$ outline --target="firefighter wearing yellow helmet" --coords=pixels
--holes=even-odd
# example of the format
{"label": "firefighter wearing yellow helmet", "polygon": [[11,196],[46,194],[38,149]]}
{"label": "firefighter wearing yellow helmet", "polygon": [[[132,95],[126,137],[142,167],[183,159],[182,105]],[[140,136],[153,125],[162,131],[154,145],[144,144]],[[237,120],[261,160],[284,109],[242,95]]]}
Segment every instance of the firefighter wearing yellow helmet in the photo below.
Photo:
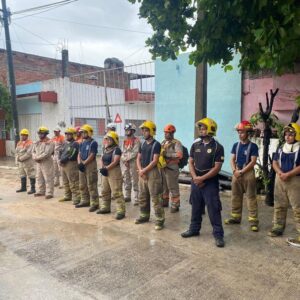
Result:
{"label": "firefighter wearing yellow helmet", "polygon": [[190,200],[192,207],[192,215],[189,229],[181,234],[182,238],[187,238],[199,235],[202,221],[202,214],[206,205],[207,207],[208,213],[213,229],[213,233],[217,247],[224,247],[224,232],[222,224],[221,211],[221,203],[219,195],[219,185],[218,174],[222,168],[222,164],[224,161],[224,149],[222,145],[213,138],[216,134],[217,130],[217,125],[215,121],[209,118],[200,119],[196,124],[199,132],[200,139],[195,140],[191,148],[190,152],[189,167],[192,178]]}
{"label": "firefighter wearing yellow helmet", "polygon": [[161,144],[154,139],[156,132],[156,125],[151,121],[146,121],[140,126],[144,138],[144,142],[142,142],[137,159],[137,165],[139,176],[139,197],[140,215],[135,222],[137,224],[148,222],[150,218],[150,202],[152,201],[155,213],[156,220],[154,229],[159,230],[163,229],[165,218],[161,199],[160,199],[162,191],[162,178],[160,172],[157,167],[161,150]]}
{"label": "firefighter wearing yellow helmet", "polygon": [[33,141],[29,138],[29,133],[28,129],[23,128],[20,132],[20,140],[16,147],[15,157],[21,183],[21,187],[15,192],[23,192],[27,191],[27,178],[29,178],[31,187],[30,191],[28,191],[28,194],[32,194],[35,193],[35,164],[32,158]]}
{"label": "firefighter wearing yellow helmet", "polygon": [[113,131],[108,131],[104,137],[104,143],[105,147],[101,159],[101,167],[99,171],[102,176],[101,187],[101,199],[100,208],[97,214],[107,214],[111,212],[111,203],[112,197],[116,202],[116,219],[119,220],[123,219],[125,216],[125,203],[122,188],[123,181],[120,163],[121,154],[122,154],[121,150],[119,147],[119,138],[117,133]]}
{"label": "firefighter wearing yellow helmet", "polygon": [[98,152],[98,143],[92,138],[93,134],[93,127],[88,124],[84,124],[81,128],[83,142],[79,145],[78,165],[79,173],[79,183],[81,198],[80,202],[74,207],[78,208],[90,206],[89,212],[93,212],[97,210],[99,206],[98,181],[98,173],[97,169],[96,156]]}
{"label": "firefighter wearing yellow helmet", "polygon": [[79,178],[79,174],[78,170],[77,161],[79,149],[79,142],[75,141],[76,133],[76,129],[71,127],[70,127],[65,130],[65,139],[66,141],[63,147],[59,157],[59,162],[61,167],[61,171],[64,189],[64,197],[58,201],[62,202],[65,201],[71,201],[72,199],[74,206],[80,203]]}
{"label": "firefighter wearing yellow helmet", "polygon": [[36,170],[37,190],[34,196],[36,197],[43,196],[47,196],[44,198],[49,199],[53,198],[54,188],[54,169],[53,160],[52,156],[54,152],[54,143],[46,136],[50,133],[47,127],[41,126],[38,131],[39,140],[34,143],[32,152],[33,158],[36,163]]}
{"label": "firefighter wearing yellow helmet", "polygon": [[281,236],[283,233],[285,228],[287,211],[290,203],[293,210],[298,235],[294,238],[288,238],[288,244],[295,246],[300,247],[300,175],[300,126],[296,123],[291,123],[284,128],[284,135],[285,143],[277,151],[273,161],[273,167],[276,173],[274,196],[274,209],[273,226],[268,236],[274,237]]}

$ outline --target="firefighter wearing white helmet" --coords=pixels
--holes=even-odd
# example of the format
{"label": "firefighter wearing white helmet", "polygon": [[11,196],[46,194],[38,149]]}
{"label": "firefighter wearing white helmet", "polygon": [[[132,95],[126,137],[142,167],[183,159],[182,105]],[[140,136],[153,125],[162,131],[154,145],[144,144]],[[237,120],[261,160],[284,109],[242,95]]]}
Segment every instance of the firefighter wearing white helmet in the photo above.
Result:
{"label": "firefighter wearing white helmet", "polygon": [[61,129],[58,127],[57,127],[53,130],[54,134],[54,138],[53,136],[52,141],[54,144],[54,152],[53,156],[54,168],[54,174],[55,172],[54,179],[54,186],[57,187],[61,187],[60,179],[61,175],[61,167],[59,161],[59,157],[62,150],[64,146],[65,142],[64,137],[61,133]]}
{"label": "firefighter wearing white helmet", "polygon": [[288,238],[288,243],[293,246],[300,247],[300,168],[300,126],[296,123],[291,123],[284,128],[284,133],[285,143],[277,151],[273,161],[273,167],[276,173],[274,196],[274,209],[273,226],[268,236],[274,237],[281,236],[285,230],[287,211],[290,203],[293,210],[296,227],[298,234],[296,238]]}
{"label": "firefighter wearing white helmet", "polygon": [[90,206],[89,212],[93,212],[97,210],[99,206],[98,180],[98,172],[97,167],[96,156],[98,152],[98,143],[92,138],[93,134],[93,127],[88,124],[84,124],[80,130],[82,133],[83,142],[80,144],[79,149],[78,162],[80,190],[81,196],[81,202],[74,207],[78,208]]}
{"label": "firefighter wearing white helmet", "polygon": [[143,136],[145,140],[140,147],[137,159],[137,165],[139,177],[139,199],[140,215],[135,222],[137,224],[148,222],[150,218],[150,211],[151,203],[152,201],[156,219],[155,224],[155,230],[161,230],[164,226],[165,217],[161,199],[162,187],[162,178],[158,166],[159,157],[161,150],[161,144],[154,139],[156,132],[156,125],[152,121],[146,120],[140,127],[142,130]]}
{"label": "firefighter wearing white helmet", "polygon": [[122,149],[121,164],[124,182],[125,198],[125,202],[130,202],[132,198],[131,197],[133,189],[133,195],[134,205],[138,205],[138,174],[136,164],[137,157],[141,143],[139,138],[135,136],[136,128],[135,124],[131,123],[127,123],[124,128],[126,137],[123,142]]}
{"label": "firefighter wearing white helmet", "polygon": [[50,133],[47,127],[42,126],[38,130],[39,141],[35,142],[32,151],[32,156],[34,160],[37,164],[36,165],[36,171],[37,189],[34,195],[36,197],[43,196],[47,196],[44,198],[49,199],[53,198],[54,188],[54,168],[52,155],[54,151],[54,143],[46,136]]}
{"label": "firefighter wearing white helmet", "polygon": [[29,131],[25,128],[20,131],[20,140],[16,147],[16,156],[15,154],[16,163],[18,167],[19,175],[21,182],[21,188],[15,192],[23,192],[27,191],[27,177],[30,181],[31,188],[28,194],[32,194],[35,193],[35,164],[32,158],[32,153],[33,143],[31,139],[29,139]]}

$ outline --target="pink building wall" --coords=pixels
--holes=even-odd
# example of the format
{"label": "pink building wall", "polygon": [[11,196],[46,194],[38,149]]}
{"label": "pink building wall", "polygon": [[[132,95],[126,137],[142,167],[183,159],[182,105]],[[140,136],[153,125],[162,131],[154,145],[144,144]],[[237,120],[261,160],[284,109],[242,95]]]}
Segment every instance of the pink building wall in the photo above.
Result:
{"label": "pink building wall", "polygon": [[271,89],[275,90],[276,88],[280,88],[273,106],[273,112],[277,115],[281,122],[285,124],[289,122],[293,111],[296,106],[295,101],[296,96],[300,95],[300,73],[295,74],[286,74],[282,76],[278,77],[255,78],[253,79],[246,78],[243,82],[243,96],[242,115],[242,119],[249,119],[253,113],[258,112],[259,108],[259,102],[261,102],[264,108],[266,104],[265,93]]}

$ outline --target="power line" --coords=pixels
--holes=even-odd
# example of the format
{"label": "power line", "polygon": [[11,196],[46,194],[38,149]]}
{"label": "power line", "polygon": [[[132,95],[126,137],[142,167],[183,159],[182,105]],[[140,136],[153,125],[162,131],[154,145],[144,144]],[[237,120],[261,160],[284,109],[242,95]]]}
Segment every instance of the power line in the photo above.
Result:
{"label": "power line", "polygon": [[131,32],[135,33],[151,35],[152,34],[151,32],[147,32],[135,30],[121,28],[119,27],[114,27],[103,25],[99,25],[84,23],[69,20],[65,20],[56,18],[48,17],[43,17],[33,16],[34,18],[38,18],[40,19],[53,21],[67,23],[85,26],[95,28],[112,30],[116,30],[120,31]]}
{"label": "power line", "polygon": [[49,8],[53,9],[58,7],[66,5],[76,1],[79,1],[77,0],[64,0],[62,1],[51,3],[44,5],[35,7],[22,10],[11,13],[13,15],[27,13],[33,11],[41,10]]}
{"label": "power line", "polygon": [[39,35],[34,33],[31,31],[16,23],[13,24],[19,27],[25,31],[31,34],[32,34],[32,35],[37,37],[45,42],[47,42],[49,44],[54,44],[52,43]]}

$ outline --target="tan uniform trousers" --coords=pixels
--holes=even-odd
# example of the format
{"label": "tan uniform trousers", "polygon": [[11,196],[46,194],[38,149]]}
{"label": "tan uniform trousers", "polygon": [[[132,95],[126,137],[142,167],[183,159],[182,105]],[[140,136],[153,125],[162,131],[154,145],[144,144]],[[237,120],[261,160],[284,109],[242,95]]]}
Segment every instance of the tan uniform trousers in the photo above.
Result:
{"label": "tan uniform trousers", "polygon": [[180,195],[178,179],[179,175],[179,170],[178,165],[173,165],[170,167],[166,167],[162,169],[163,187],[163,192],[162,196],[163,200],[166,205],[169,203],[169,198],[171,195],[171,206],[176,208],[181,206],[180,205]]}
{"label": "tan uniform trousers", "polygon": [[100,209],[106,210],[110,210],[111,208],[111,202],[112,198],[117,201],[116,202],[116,206],[117,214],[125,215],[125,203],[123,195],[122,188],[123,181],[122,174],[120,166],[117,166],[112,169],[108,171],[108,176],[102,176],[101,193],[101,202]]}
{"label": "tan uniform trousers", "polygon": [[86,168],[84,172],[79,172],[79,185],[81,197],[81,203],[87,204],[87,203],[91,205],[92,206],[98,206],[99,204],[98,184],[98,173],[96,160],[95,158],[92,162],[87,165],[86,164]]}
{"label": "tan uniform trousers", "polygon": [[61,167],[59,163],[59,158],[54,155],[53,159],[54,171],[54,185],[56,186],[60,186]]}
{"label": "tan uniform trousers", "polygon": [[36,172],[37,192],[39,194],[43,194],[51,196],[53,196],[54,190],[54,172],[53,161],[52,157],[48,157],[48,158],[38,163],[36,163]]}
{"label": "tan uniform trousers", "polygon": [[22,179],[22,177],[35,178],[36,174],[35,167],[35,162],[31,158],[21,162],[18,162],[18,169],[19,175]]}
{"label": "tan uniform trousers", "polygon": [[78,204],[80,201],[79,180],[79,173],[77,161],[69,161],[65,164],[63,164],[61,168],[62,172],[62,177],[64,189],[64,198],[66,199],[73,200],[73,204],[74,203]]}
{"label": "tan uniform trousers", "polygon": [[155,211],[156,223],[160,225],[164,223],[165,219],[164,210],[162,206],[161,194],[162,192],[162,177],[160,172],[157,167],[156,167],[147,173],[147,179],[139,178],[139,197],[140,217],[145,219],[150,218],[150,201],[152,200],[154,211]]}
{"label": "tan uniform trousers", "polygon": [[291,178],[284,182],[276,175],[275,183],[274,200],[274,217],[273,222],[276,227],[276,225],[283,228],[285,228],[287,212],[289,204],[289,202],[292,207],[297,230],[300,235],[300,176],[295,176]]}
{"label": "tan uniform trousers", "polygon": [[245,195],[247,200],[248,214],[248,220],[250,224],[257,225],[258,223],[258,214],[256,194],[256,182],[254,170],[251,170],[246,173],[241,176],[242,177],[236,178],[234,175],[232,178],[232,212],[231,214],[234,219],[240,220],[242,216],[243,196]]}
{"label": "tan uniform trousers", "polygon": [[133,188],[134,196],[134,201],[138,201],[138,180],[139,182],[138,175],[136,161],[136,159],[133,159],[128,162],[128,165],[122,164],[123,176],[124,183],[125,197],[127,198],[131,198],[131,193]]}

